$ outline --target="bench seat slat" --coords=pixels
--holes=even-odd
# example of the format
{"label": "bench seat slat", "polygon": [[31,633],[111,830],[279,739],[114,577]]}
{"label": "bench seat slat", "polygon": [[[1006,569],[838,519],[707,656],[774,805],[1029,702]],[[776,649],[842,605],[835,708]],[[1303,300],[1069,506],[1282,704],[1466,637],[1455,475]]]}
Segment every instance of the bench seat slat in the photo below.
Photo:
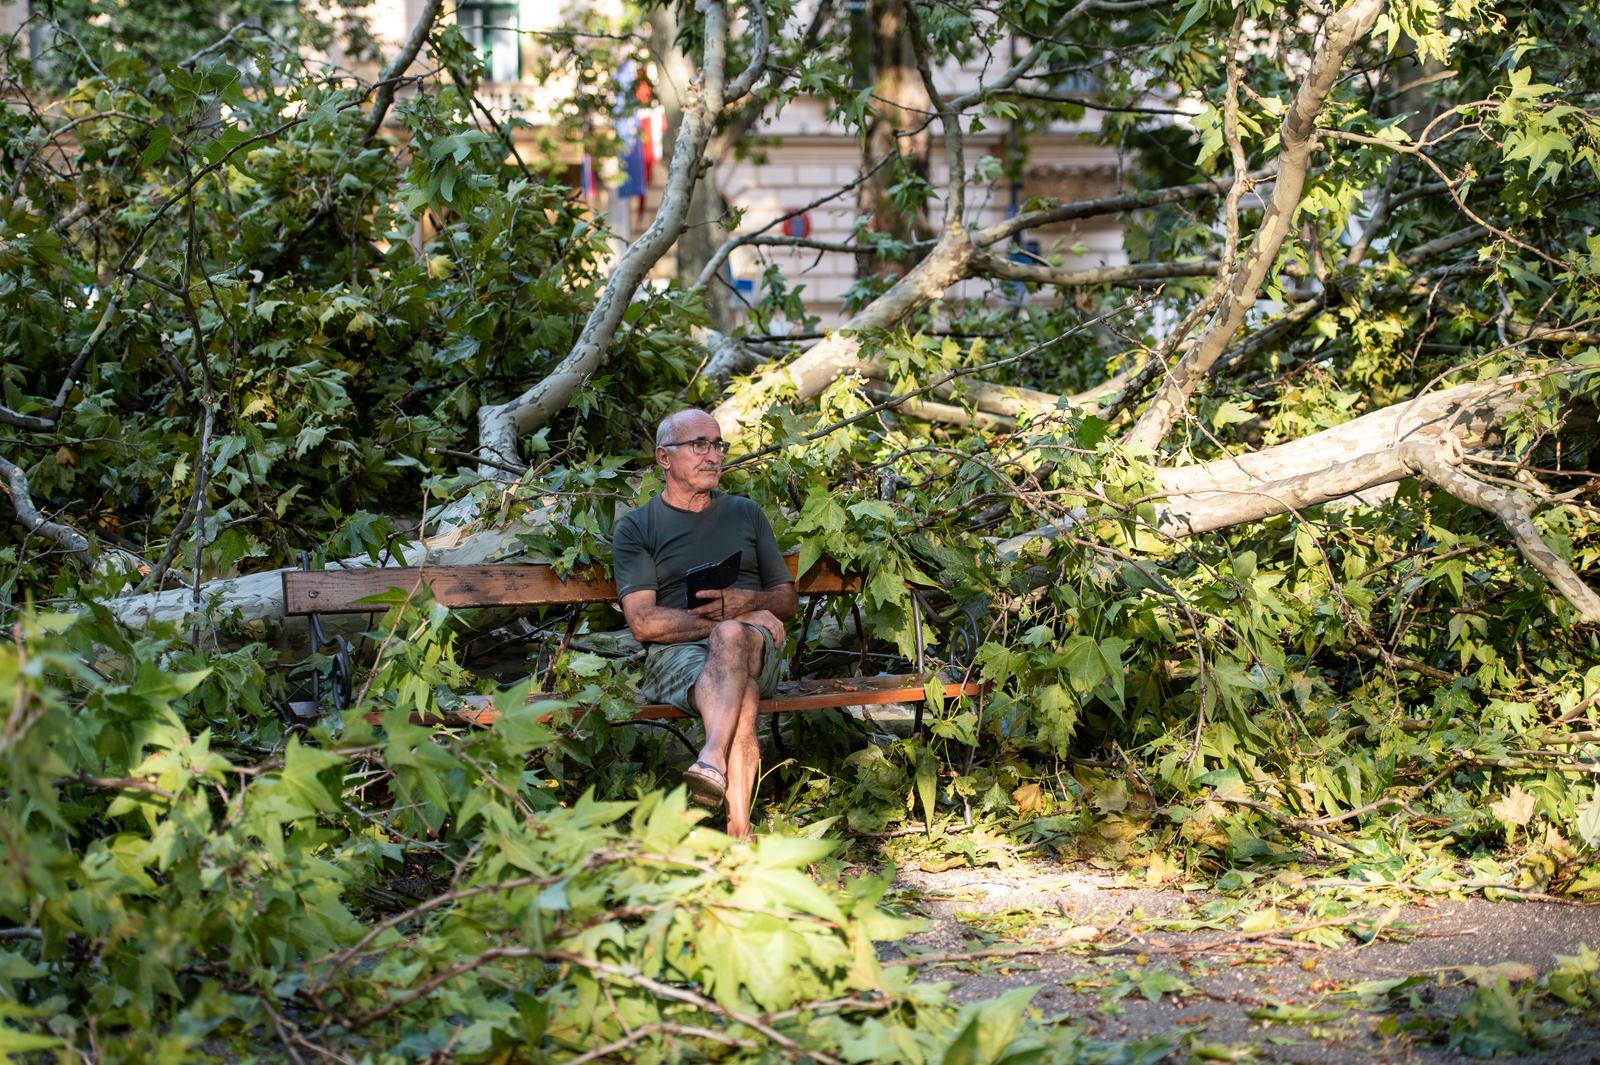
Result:
{"label": "bench seat slat", "polygon": [[[760,700],[759,713],[770,714],[859,705],[875,705],[898,702],[919,702],[926,699],[926,691],[922,678],[915,674],[782,682],[773,698]],[[490,725],[502,715],[490,696],[468,696],[468,706],[450,713],[422,715],[419,724],[464,724]],[[694,716],[669,705],[641,703],[639,710],[632,717],[636,720],[688,718]],[[978,695],[983,686],[975,681],[945,681],[945,698]],[[529,701],[552,697],[550,693],[528,693]],[[374,712],[367,717],[374,724],[381,722],[382,715]]]}
{"label": "bench seat slat", "polygon": [[[549,564],[523,563],[422,567],[377,567],[358,569],[283,572],[282,579],[286,616],[372,612],[382,609],[359,601],[395,588],[407,593],[426,582],[437,601],[451,608],[512,607],[606,603],[616,601],[615,583],[598,575],[599,570],[577,571],[562,581]],[[859,579],[844,576],[832,559],[822,558],[798,582],[799,594],[834,594],[858,590]],[[784,558],[792,574],[798,570],[798,554]]]}

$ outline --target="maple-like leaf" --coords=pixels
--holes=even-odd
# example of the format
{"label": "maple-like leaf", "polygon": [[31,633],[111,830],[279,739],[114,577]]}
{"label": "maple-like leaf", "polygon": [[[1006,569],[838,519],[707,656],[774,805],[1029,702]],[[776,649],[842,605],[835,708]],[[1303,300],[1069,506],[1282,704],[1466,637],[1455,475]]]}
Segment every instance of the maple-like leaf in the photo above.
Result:
{"label": "maple-like leaf", "polygon": [[1490,810],[1509,829],[1526,826],[1532,819],[1536,802],[1535,797],[1523,789],[1519,785],[1513,785],[1502,798],[1490,804]]}

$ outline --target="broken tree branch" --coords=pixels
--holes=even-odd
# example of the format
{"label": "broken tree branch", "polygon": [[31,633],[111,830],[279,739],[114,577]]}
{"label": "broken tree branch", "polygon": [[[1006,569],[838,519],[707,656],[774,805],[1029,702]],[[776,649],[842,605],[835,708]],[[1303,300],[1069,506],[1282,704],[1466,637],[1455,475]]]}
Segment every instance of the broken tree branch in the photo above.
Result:
{"label": "broken tree branch", "polygon": [[[1072,221],[1123,213],[1151,207],[1226,194],[1233,186],[1234,180],[1230,177],[1207,182],[1186,184],[1059,205],[1021,213],[975,233],[972,240],[980,247],[989,247],[1027,230],[1066,221]],[[1249,180],[1258,183],[1272,179],[1275,169],[1267,168],[1250,173]]]}
{"label": "broken tree branch", "polygon": [[415,60],[429,34],[442,6],[442,0],[426,0],[406,42],[380,74],[379,85],[362,143],[369,144],[377,134],[393,102],[398,81]]}
{"label": "broken tree branch", "polygon": [[[508,403],[483,406],[479,411],[480,452],[500,465],[517,463],[517,438],[542,426],[566,405],[580,386],[604,362],[627,307],[650,268],[665,254],[682,232],[695,185],[700,178],[704,154],[723,106],[726,51],[726,11],[720,0],[705,0],[704,61],[700,84],[692,86],[673,149],[667,182],[659,209],[647,230],[620,256],[603,291],[569,354],[545,377]],[[480,472],[491,479],[505,476],[496,466],[486,464]]]}
{"label": "broken tree branch", "polygon": [[1105,417],[1114,421],[1136,403],[1153,380],[1168,369],[1171,360],[1196,326],[1211,314],[1222,301],[1237,275],[1237,254],[1240,235],[1239,214],[1243,196],[1254,185],[1246,176],[1246,156],[1239,133],[1238,97],[1243,75],[1238,53],[1246,9],[1239,7],[1227,41],[1225,62],[1226,76],[1222,122],[1224,138],[1229,150],[1233,177],[1222,212],[1226,227],[1223,257],[1218,270],[1218,281],[1163,340],[1107,407]]}
{"label": "broken tree branch", "polygon": [[[1456,386],[1377,410],[1339,426],[1263,450],[1185,466],[1155,469],[1154,479],[1161,492],[1154,519],[1157,532],[1176,539],[1201,535],[1348,497],[1415,474],[1407,444],[1432,445],[1444,433],[1454,434],[1466,452],[1499,445],[1506,421],[1530,399],[1525,387],[1534,375],[1518,374]],[[1055,537],[1081,524],[1081,515],[1068,515],[1052,524],[1017,535],[998,545],[1002,555],[1014,556],[1033,539]],[[1570,371],[1573,367],[1561,366],[1543,373]]]}
{"label": "broken tree branch", "polygon": [[752,57],[748,65],[728,87],[725,94],[725,105],[734,103],[749,94],[766,69],[769,56],[769,21],[768,14],[761,0],[749,0],[750,18],[753,22],[756,36],[752,51]]}
{"label": "broken tree branch", "polygon": [[1163,440],[1197,388],[1245,320],[1287,234],[1306,183],[1316,139],[1316,120],[1334,87],[1348,52],[1368,34],[1384,6],[1384,0],[1356,0],[1326,20],[1324,45],[1315,55],[1281,126],[1277,178],[1261,224],[1237,272],[1203,333],[1167,376],[1156,396],[1127,435],[1126,442],[1133,450],[1152,451]]}
{"label": "broken tree branch", "polygon": [[1128,285],[1179,277],[1216,276],[1222,264],[1216,261],[1136,263],[1075,269],[1040,266],[1015,262],[990,253],[982,253],[974,258],[973,271],[977,275],[1063,287],[1080,287],[1103,284]]}
{"label": "broken tree branch", "polygon": [[32,533],[37,533],[65,548],[84,565],[92,565],[93,559],[88,539],[81,533],[67,525],[47,519],[38,510],[33,501],[25,471],[12,463],[0,457],[0,486],[8,495],[21,524]]}
{"label": "broken tree branch", "polygon": [[938,116],[943,133],[947,162],[947,181],[944,226],[946,233],[964,234],[966,178],[964,162],[964,133],[961,122],[961,110],[946,101],[935,82],[928,53],[927,38],[914,0],[906,0],[907,28],[918,71],[929,100]]}
{"label": "broken tree branch", "polygon": [[724,400],[712,413],[727,432],[746,433],[758,426],[760,414],[781,395],[791,394],[802,400],[816,396],[843,373],[858,372],[867,377],[884,375],[875,361],[860,359],[861,332],[890,328],[938,298],[953,285],[969,276],[974,247],[965,234],[947,229],[931,252],[903,277],[826,338],[789,363],[763,372],[744,390]]}
{"label": "broken tree branch", "polygon": [[1536,505],[1534,498],[1517,489],[1492,485],[1472,476],[1462,469],[1465,450],[1461,437],[1452,432],[1445,432],[1433,440],[1408,442],[1400,447],[1403,459],[1412,470],[1455,498],[1486,511],[1501,521],[1524,556],[1555,590],[1575,608],[1583,622],[1600,624],[1600,596],[1581,579],[1569,563],[1552,550],[1533,522]]}

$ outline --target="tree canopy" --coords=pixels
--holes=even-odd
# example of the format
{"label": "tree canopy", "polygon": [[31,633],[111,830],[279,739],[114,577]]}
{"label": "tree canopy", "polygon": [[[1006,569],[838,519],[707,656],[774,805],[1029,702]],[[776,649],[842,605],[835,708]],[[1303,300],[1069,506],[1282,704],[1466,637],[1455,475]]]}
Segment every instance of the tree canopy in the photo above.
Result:
{"label": "tree canopy", "polygon": [[[715,1],[581,16],[538,39],[546,72],[576,72],[566,119],[544,133],[607,151],[621,64],[650,59],[671,108],[669,175],[652,224],[619,250],[554,151],[529,153],[520,119],[484,104],[482,59],[433,0],[403,43],[384,52],[357,17],[332,25],[278,2],[109,6],[56,0],[3,45],[0,158],[0,572],[3,832],[0,1052],[137,1061],[211,1059],[271,1041],[289,1060],[591,1060],[598,1047],[652,1061],[712,1052],[834,1061],[1104,1059],[1133,1053],[1028,1019],[1025,996],[960,1008],[874,948],[905,933],[883,877],[843,875],[872,839],[915,825],[960,861],[985,861],[973,835],[1143,869],[1153,883],[1187,870],[1273,882],[1311,870],[1364,883],[1567,895],[1600,889],[1600,617],[1595,396],[1600,386],[1600,208],[1594,10],[1550,3],[1131,0],[873,1],[856,9]],[[765,837],[748,848],[695,826],[669,769],[670,738],[622,725],[638,670],[604,635],[617,616],[590,611],[575,643],[543,616],[512,633],[561,698],[510,711],[491,731],[429,730],[410,720],[498,679],[470,650],[503,621],[395,597],[361,643],[356,706],[308,722],[287,711],[295,671],[275,575],[282,566],[525,557],[604,566],[612,522],[659,487],[645,453],[655,419],[689,402],[712,408],[738,443],[726,484],[759,500],[806,565],[826,553],[864,577],[860,605],[877,654],[913,655],[912,586],[939,602],[938,665],[969,649],[985,698],[935,707],[925,736],[876,737],[839,714],[800,724],[806,757],[775,770]],[[738,317],[718,279],[733,248],[840,250],[750,227],[716,184],[731,160],[762,149],[762,122],[804,96],[863,147],[860,177],[836,196],[860,211],[847,251],[861,264],[839,328],[809,340],[804,280],[775,267]],[[980,191],[1015,175],[1040,132],[1086,115],[1121,162],[1112,195],[1033,202],[979,225]],[[1119,222],[1127,263],[1086,268],[1022,236],[1101,217]],[[1003,125],[1009,157],[977,156],[969,141]],[[365,74],[310,60],[336,44]],[[941,80],[957,65],[985,71],[970,90]]]}

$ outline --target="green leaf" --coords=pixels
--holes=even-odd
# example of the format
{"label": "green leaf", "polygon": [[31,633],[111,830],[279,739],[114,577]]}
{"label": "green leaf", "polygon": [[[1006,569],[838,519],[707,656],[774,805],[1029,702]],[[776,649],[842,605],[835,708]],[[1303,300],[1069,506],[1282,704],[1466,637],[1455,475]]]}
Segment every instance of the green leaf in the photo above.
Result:
{"label": "green leaf", "polygon": [[1201,18],[1209,13],[1211,5],[1209,0],[1197,0],[1189,5],[1184,18],[1175,32],[1174,36],[1181,37],[1187,31]]}
{"label": "green leaf", "polygon": [[803,577],[825,552],[821,543],[813,539],[807,539],[800,544],[797,563],[797,577]]}
{"label": "green leaf", "polygon": [[5,1055],[64,1047],[64,1041],[57,1037],[20,1032],[5,1025],[0,1025],[0,1055]]}
{"label": "green leaf", "polygon": [[141,154],[139,164],[142,169],[148,169],[166,153],[173,139],[173,132],[169,126],[162,124],[151,130],[149,143]]}
{"label": "green leaf", "polygon": [[1079,634],[1069,638],[1063,650],[1063,659],[1072,685],[1078,692],[1086,694],[1092,691],[1106,678],[1106,662],[1097,643],[1092,637]]}
{"label": "green leaf", "polygon": [[897,603],[905,596],[904,580],[898,571],[885,567],[880,567],[873,571],[865,589],[868,605],[873,607]]}
{"label": "green leaf", "polygon": [[931,752],[925,748],[918,751],[915,774],[915,787],[918,798],[922,806],[926,831],[931,834],[934,815],[939,761]]}
{"label": "green leaf", "polygon": [[978,1045],[978,1034],[981,1016],[974,1014],[960,1031],[941,1059],[941,1065],[982,1065],[986,1059],[980,1057]]}
{"label": "green leaf", "polygon": [[1085,415],[1080,424],[1077,433],[1077,442],[1082,447],[1091,449],[1096,448],[1109,432],[1110,423],[1106,420],[1093,415]]}
{"label": "green leaf", "polygon": [[768,869],[790,868],[802,869],[824,859],[837,848],[837,841],[817,838],[765,835],[758,840],[756,854],[756,863],[759,868]]}
{"label": "green leaf", "polygon": [[322,770],[345,764],[346,760],[342,755],[318,748],[304,746],[297,735],[291,735],[285,753],[285,767],[282,773],[282,779],[289,793],[310,808],[322,812],[331,812],[339,808],[339,802],[317,777]]}
{"label": "green leaf", "polygon": [[8,951],[0,951],[0,981],[8,981],[20,979],[31,979],[47,975],[48,971],[18,954]]}
{"label": "green leaf", "polygon": [[1134,981],[1141,996],[1148,1002],[1158,1002],[1164,994],[1190,994],[1194,989],[1193,985],[1170,971],[1163,969],[1148,969]]}
{"label": "green leaf", "polygon": [[1585,844],[1591,848],[1600,848],[1600,785],[1596,785],[1592,791],[1589,799],[1580,811],[1577,823],[1578,834]]}
{"label": "green leaf", "polygon": [[799,517],[794,526],[795,532],[837,532],[843,529],[846,517],[844,509],[835,498],[833,490],[826,484],[812,486],[808,493]]}
{"label": "green leaf", "polygon": [[[212,141],[205,146],[204,155],[208,163],[216,164],[242,144],[250,140],[254,136],[250,131],[236,127],[231,127],[224,130]],[[242,153],[236,153],[229,160],[229,165],[235,167],[242,163]]]}

